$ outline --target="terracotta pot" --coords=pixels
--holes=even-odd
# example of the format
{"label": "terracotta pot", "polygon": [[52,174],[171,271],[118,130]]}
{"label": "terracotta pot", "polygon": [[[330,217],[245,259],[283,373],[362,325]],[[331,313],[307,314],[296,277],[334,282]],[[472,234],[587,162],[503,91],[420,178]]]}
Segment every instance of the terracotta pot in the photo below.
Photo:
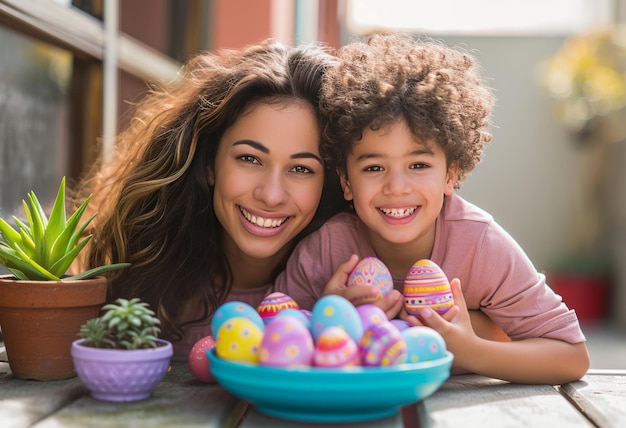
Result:
{"label": "terracotta pot", "polygon": [[105,277],[74,281],[28,281],[16,280],[12,275],[0,276],[0,326],[4,339],[9,365],[14,376],[21,379],[42,380],[61,380],[76,376],[71,355],[71,345],[76,338],[81,326],[88,320],[97,317],[106,299],[107,281]]}
{"label": "terracotta pot", "polygon": [[72,354],[78,375],[85,386],[90,390],[92,397],[99,400],[120,402],[141,400],[149,397],[152,391],[161,381],[168,370],[173,352],[172,344],[165,340],[157,339],[161,346],[155,348],[130,350],[122,349],[107,349],[95,348],[82,345],[84,338],[72,342]]}

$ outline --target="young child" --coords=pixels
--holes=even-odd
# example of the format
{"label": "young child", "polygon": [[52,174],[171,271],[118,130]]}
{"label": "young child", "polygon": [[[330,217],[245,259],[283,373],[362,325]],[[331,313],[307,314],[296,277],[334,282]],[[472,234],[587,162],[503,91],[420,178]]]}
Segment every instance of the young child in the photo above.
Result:
{"label": "young child", "polygon": [[[568,309],[551,289],[515,240],[495,222],[491,215],[461,198],[455,191],[480,160],[484,144],[492,139],[487,129],[494,97],[482,82],[476,60],[466,52],[432,41],[416,41],[402,34],[372,35],[366,42],[355,42],[341,48],[338,53],[341,62],[327,76],[322,103],[324,113],[329,121],[326,131],[333,161],[340,176],[345,199],[352,201],[355,213],[339,213],[297,246],[287,265],[286,271],[278,277],[274,288],[291,296],[304,308],[310,308],[322,294],[337,293],[353,301],[377,291],[370,287],[346,287],[346,278],[359,259],[374,255],[386,264],[394,279],[394,291],[379,302],[388,315],[404,317],[412,325],[422,324],[434,328],[445,338],[448,349],[454,354],[454,373],[466,371],[519,383],[559,384],[580,379],[589,368],[589,356],[575,312]],[[402,290],[407,271],[418,259],[429,258],[439,265],[450,279],[456,306],[442,316],[427,308],[419,318],[404,313]],[[481,313],[483,327],[499,327],[511,340],[488,340],[497,337],[497,331],[478,334]]]}

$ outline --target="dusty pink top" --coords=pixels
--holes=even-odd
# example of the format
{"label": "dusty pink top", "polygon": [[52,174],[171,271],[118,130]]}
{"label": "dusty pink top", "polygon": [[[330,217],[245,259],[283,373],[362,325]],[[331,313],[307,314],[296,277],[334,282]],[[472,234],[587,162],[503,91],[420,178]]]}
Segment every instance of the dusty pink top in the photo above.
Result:
{"label": "dusty pink top", "polygon": [[[173,359],[186,361],[189,353],[194,344],[199,340],[204,337],[213,335],[211,334],[210,319],[202,324],[195,324],[184,328],[184,338],[180,341],[173,343],[174,351],[174,355]],[[270,285],[244,290],[232,290],[225,301],[239,301],[247,303],[256,309],[263,299],[271,292]]]}
{"label": "dusty pink top", "polygon": [[[567,308],[560,296],[555,294],[545,282],[545,276],[538,272],[519,245],[488,213],[455,194],[446,198],[443,209],[437,220],[434,247],[430,258],[441,267],[449,279],[459,278],[468,308],[483,311],[514,340],[536,337],[559,339],[571,343],[586,341],[574,311]],[[365,226],[354,214],[342,213],[329,220],[318,230],[300,242],[289,260],[285,271],[277,279],[274,289],[288,295],[298,302],[301,308],[310,310],[320,296],[325,285],[339,265],[355,253],[361,258],[375,255],[369,241]],[[394,287],[402,292],[404,278],[394,278]]]}

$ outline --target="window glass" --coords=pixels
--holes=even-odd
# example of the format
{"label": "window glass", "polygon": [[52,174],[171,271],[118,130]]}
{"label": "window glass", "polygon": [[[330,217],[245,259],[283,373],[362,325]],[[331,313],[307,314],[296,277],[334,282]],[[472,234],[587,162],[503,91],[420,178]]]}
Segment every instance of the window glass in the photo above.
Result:
{"label": "window glass", "polygon": [[32,189],[43,204],[51,204],[58,188],[60,177],[67,174],[67,164],[69,145],[69,96],[72,73],[72,55],[68,52],[34,40],[0,25],[0,45],[6,57],[0,63],[0,215],[7,220],[13,215],[24,216],[21,202]]}
{"label": "window glass", "polygon": [[348,30],[354,33],[361,34],[388,29],[413,31],[422,33],[459,34],[568,34],[586,31],[590,28],[611,23],[614,5],[614,0],[436,0],[348,0],[347,15]]}

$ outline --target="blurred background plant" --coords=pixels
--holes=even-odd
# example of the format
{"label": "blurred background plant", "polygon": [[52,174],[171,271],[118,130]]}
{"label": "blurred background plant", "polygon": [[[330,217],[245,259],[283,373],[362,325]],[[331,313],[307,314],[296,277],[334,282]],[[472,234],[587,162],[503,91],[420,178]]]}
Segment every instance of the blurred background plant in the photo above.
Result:
{"label": "blurred background plant", "polygon": [[614,267],[610,247],[611,237],[609,208],[611,195],[610,187],[613,145],[626,140],[626,28],[617,25],[603,28],[567,38],[560,50],[543,65],[542,82],[554,102],[555,115],[571,135],[572,142],[581,153],[580,184],[581,191],[572,232],[570,250],[555,261],[548,283],[568,302],[575,302],[579,316],[589,312],[589,319],[606,314],[609,303],[614,272]]}
{"label": "blurred background plant", "polygon": [[612,143],[623,141],[626,137],[626,126],[624,122],[626,102],[626,29],[619,25],[595,30],[581,35],[573,36],[565,40],[562,48],[545,65],[543,82],[555,102],[556,117],[575,135],[576,141],[582,145]]}

